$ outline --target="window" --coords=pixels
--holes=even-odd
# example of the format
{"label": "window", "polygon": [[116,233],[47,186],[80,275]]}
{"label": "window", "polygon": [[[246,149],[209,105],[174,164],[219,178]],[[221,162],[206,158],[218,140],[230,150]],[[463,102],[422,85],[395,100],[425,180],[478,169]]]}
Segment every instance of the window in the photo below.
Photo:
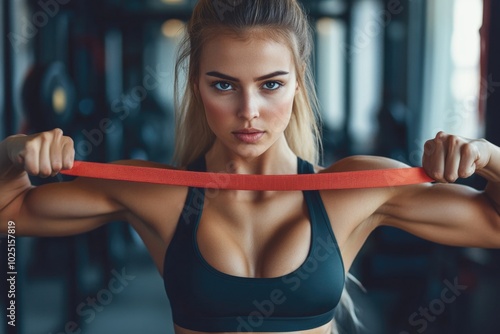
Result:
{"label": "window", "polygon": [[468,137],[477,137],[481,136],[483,126],[480,122],[478,108],[478,100],[480,83],[480,69],[479,65],[480,47],[480,39],[479,30],[482,23],[482,0],[444,0],[442,1],[433,1],[428,3],[424,82],[422,121],[419,140],[423,143],[427,139],[433,137],[439,130]]}
{"label": "window", "polygon": [[344,56],[346,56],[340,45],[345,45],[345,22],[336,19],[328,18],[321,18],[316,22],[317,40],[316,44],[317,50],[317,66],[318,70],[316,75],[318,96],[322,113],[323,121],[328,128],[336,131],[340,131],[344,128],[345,118],[345,94],[344,81],[345,75]]}
{"label": "window", "polygon": [[386,24],[385,10],[379,1],[362,0],[354,3],[353,9],[352,38],[351,42],[355,48],[351,60],[353,68],[351,84],[352,88],[351,103],[352,109],[349,124],[349,133],[352,140],[352,154],[367,154],[372,153],[374,138],[378,129],[377,124],[377,115],[381,102],[383,55],[383,47],[384,31]]}

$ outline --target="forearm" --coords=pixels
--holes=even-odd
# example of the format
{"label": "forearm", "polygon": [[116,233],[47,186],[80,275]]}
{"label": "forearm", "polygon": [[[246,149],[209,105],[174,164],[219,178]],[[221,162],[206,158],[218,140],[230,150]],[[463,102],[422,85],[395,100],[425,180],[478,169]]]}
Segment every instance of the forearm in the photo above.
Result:
{"label": "forearm", "polygon": [[15,135],[17,136],[12,136],[0,141],[0,182],[2,182],[15,179],[25,173],[21,168],[14,166],[9,156],[8,157],[8,152],[7,147],[11,139],[20,136],[24,135]]}
{"label": "forearm", "polygon": [[500,216],[500,147],[494,145],[490,143],[488,143],[491,153],[490,158],[488,163],[485,167],[480,170],[478,170],[478,174],[485,178],[488,182],[488,183],[485,189],[485,193],[488,197]]}
{"label": "forearm", "polygon": [[7,147],[8,139],[0,141],[0,214],[16,197],[27,189],[31,187],[31,183],[26,172],[13,164],[8,156]]}

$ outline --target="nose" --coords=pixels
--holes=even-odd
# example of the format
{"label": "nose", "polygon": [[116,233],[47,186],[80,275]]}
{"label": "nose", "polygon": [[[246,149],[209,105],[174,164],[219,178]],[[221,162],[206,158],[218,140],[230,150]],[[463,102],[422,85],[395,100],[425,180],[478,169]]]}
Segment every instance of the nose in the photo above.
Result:
{"label": "nose", "polygon": [[258,98],[251,93],[247,92],[241,95],[241,100],[237,116],[246,120],[251,120],[260,117]]}

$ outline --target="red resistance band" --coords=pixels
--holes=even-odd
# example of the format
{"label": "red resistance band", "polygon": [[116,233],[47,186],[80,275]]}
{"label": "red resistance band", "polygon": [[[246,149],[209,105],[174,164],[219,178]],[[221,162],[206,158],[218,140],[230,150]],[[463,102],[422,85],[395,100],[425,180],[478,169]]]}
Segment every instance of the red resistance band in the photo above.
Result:
{"label": "red resistance band", "polygon": [[114,180],[138,182],[213,189],[247,190],[266,191],[287,191],[368,188],[389,187],[425,183],[434,181],[420,168],[402,168],[344,172],[309,174],[283,175],[256,175],[200,172],[111,164],[75,161],[73,168],[69,170],[61,171],[61,174],[76,176]]}

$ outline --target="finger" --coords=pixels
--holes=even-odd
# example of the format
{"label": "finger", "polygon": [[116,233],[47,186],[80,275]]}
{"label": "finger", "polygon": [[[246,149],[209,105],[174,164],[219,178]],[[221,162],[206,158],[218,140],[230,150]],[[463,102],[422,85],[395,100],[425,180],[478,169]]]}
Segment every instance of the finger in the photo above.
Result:
{"label": "finger", "polygon": [[72,139],[68,137],[63,137],[63,141],[64,143],[62,149],[62,158],[63,164],[62,169],[71,169],[73,166],[75,155],[74,143]]}
{"label": "finger", "polygon": [[443,176],[444,174],[445,156],[446,158],[445,151],[443,141],[445,137],[445,133],[439,132],[433,140],[429,140],[424,147],[423,166],[428,175],[436,181],[439,182],[446,182]]}
{"label": "finger", "polygon": [[52,170],[51,157],[50,153],[52,141],[52,135],[48,132],[44,132],[39,135],[40,144],[39,159],[39,167],[38,176],[43,177],[48,177],[52,174]]}
{"label": "finger", "polygon": [[23,164],[22,166],[27,173],[31,175],[39,175],[39,160],[40,140],[35,137],[28,138],[24,145],[24,149],[20,152],[18,162]]}
{"label": "finger", "polygon": [[61,129],[55,129],[50,132],[52,136],[49,149],[49,155],[51,170],[51,176],[54,176],[58,174],[62,167],[63,163],[62,151],[62,147],[63,143],[62,144],[63,133]]}
{"label": "finger", "polygon": [[423,157],[426,158],[431,158],[434,153],[436,150],[436,143],[435,139],[430,139],[432,140],[427,140],[424,145],[424,150]]}
{"label": "finger", "polygon": [[451,183],[456,181],[458,178],[458,172],[460,164],[461,158],[461,148],[462,142],[460,138],[455,136],[448,136],[445,144],[446,148],[445,153],[446,153],[445,162],[444,178],[446,181]]}
{"label": "finger", "polygon": [[470,177],[471,175],[475,173],[477,167],[476,162],[479,158],[479,154],[478,150],[476,146],[469,143],[467,143],[462,146],[461,151],[461,158],[459,167],[458,172],[459,177],[464,178]]}

